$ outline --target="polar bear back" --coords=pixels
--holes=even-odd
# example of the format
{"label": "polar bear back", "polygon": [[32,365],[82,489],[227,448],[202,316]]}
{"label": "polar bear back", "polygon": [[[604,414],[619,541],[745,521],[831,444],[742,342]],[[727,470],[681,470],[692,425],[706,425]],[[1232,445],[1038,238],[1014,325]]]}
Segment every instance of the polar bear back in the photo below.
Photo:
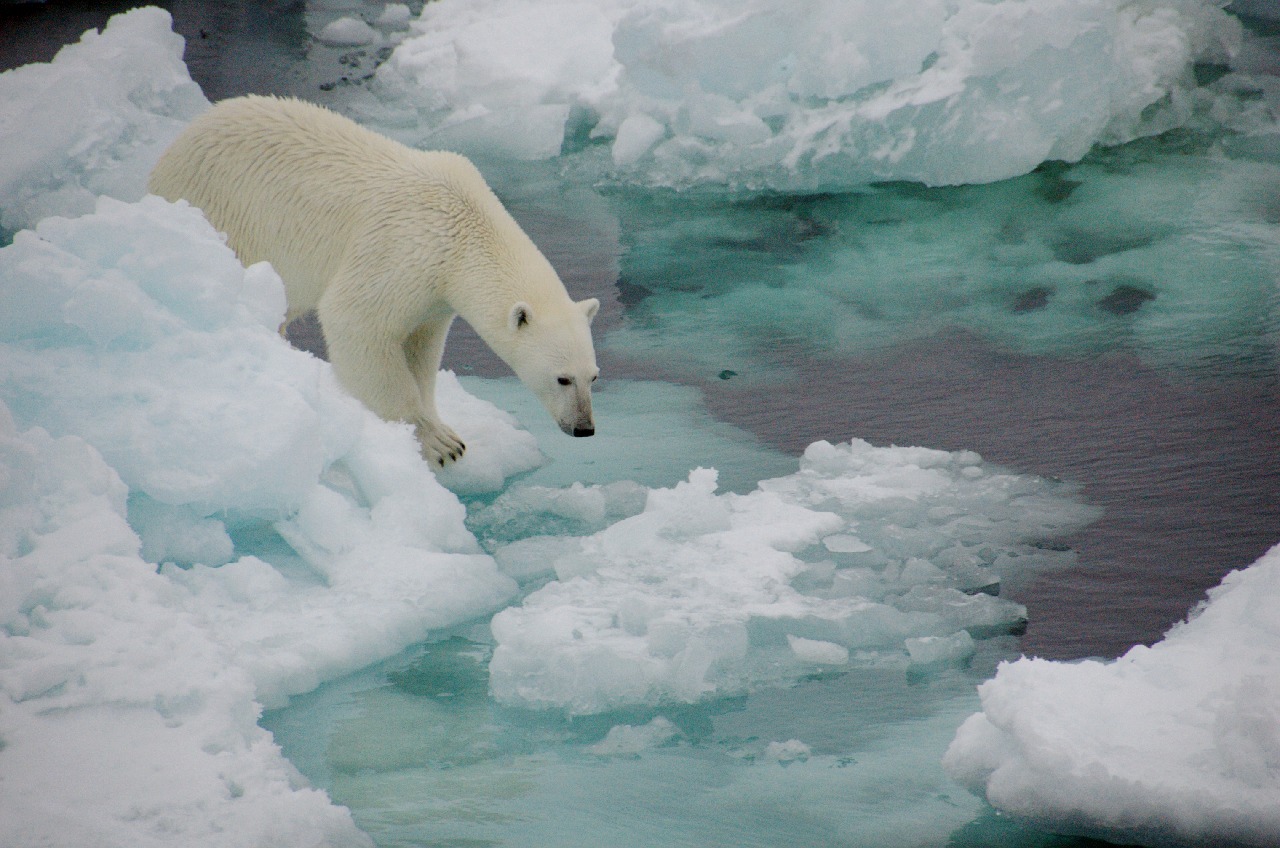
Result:
{"label": "polar bear back", "polygon": [[[493,258],[493,245],[533,255],[511,256],[504,266],[516,268],[544,260],[520,230],[467,158],[450,153],[418,151],[372,132],[327,109],[294,99],[250,96],[223,101],[195,120],[165,153],[151,174],[149,191],[171,200],[184,199],[201,209],[214,226],[227,234],[229,243],[244,264],[269,260],[286,283],[291,318],[314,308],[336,270],[353,260],[353,253],[374,245],[414,244],[412,256],[477,272],[476,256]],[[467,243],[480,241],[486,246],[459,263],[457,254]],[[422,279],[459,279],[442,267]]]}

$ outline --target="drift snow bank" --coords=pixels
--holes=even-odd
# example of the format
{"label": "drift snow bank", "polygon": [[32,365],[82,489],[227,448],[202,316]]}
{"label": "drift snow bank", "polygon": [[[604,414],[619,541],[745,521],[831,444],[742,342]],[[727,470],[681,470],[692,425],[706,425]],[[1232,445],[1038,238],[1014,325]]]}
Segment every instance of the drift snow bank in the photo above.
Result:
{"label": "drift snow bank", "polygon": [[170,13],[150,6],[112,17],[103,31],[88,30],[78,43],[64,47],[52,63],[33,63],[0,74],[0,227],[11,232],[30,226],[49,214],[78,215],[92,211],[98,194],[136,201],[145,193],[146,177],[155,161],[190,120],[210,106],[182,61],[184,40],[172,31]]}
{"label": "drift snow bank", "polygon": [[[0,487],[0,713],[3,844],[84,843],[242,845],[367,844],[345,815],[305,789],[255,720],[260,709],[399,651],[428,633],[497,609],[516,591],[463,525],[465,509],[421,461],[408,426],[384,423],[340,390],[327,364],[290,347],[275,331],[284,311],[283,285],[265,263],[245,270],[196,209],[150,197],[131,204],[103,197],[95,213],[78,219],[49,218],[0,251],[0,397],[4,478]],[[469,406],[515,459],[521,469],[540,459],[530,437],[449,379],[442,381],[442,405],[450,414]]]}
{"label": "drift snow bank", "polygon": [[846,666],[858,651],[877,652],[922,664],[961,661],[973,653],[973,639],[1014,631],[1025,621],[1025,608],[998,596],[1000,577],[1061,563],[1066,554],[1042,549],[1033,543],[1079,528],[1096,514],[1073,500],[1069,488],[1036,478],[1006,474],[983,464],[977,455],[912,448],[877,448],[857,440],[837,447],[821,441],[809,447],[796,474],[765,481],[749,495],[716,494],[716,472],[700,468],[675,488],[645,491],[623,484],[558,491],[509,490],[475,520],[497,536],[509,513],[526,520],[540,498],[551,523],[576,518],[580,525],[613,523],[589,536],[522,539],[500,548],[494,554],[505,571],[524,577],[552,567],[558,579],[493,618],[492,628],[497,644],[490,666],[492,693],[504,702],[583,713],[720,697],[798,678],[817,669]]}
{"label": "drift snow bank", "polygon": [[1199,610],[1152,648],[1138,646],[1114,662],[1061,663],[1028,658],[1002,665],[995,678],[979,687],[983,710],[963,723],[943,762],[953,777],[986,796],[996,808],[1050,830],[1087,835],[1128,844],[1274,846],[1280,838],[1280,589],[1280,549],[1274,549],[1252,567],[1228,575]]}
{"label": "drift snow bank", "polygon": [[1242,39],[1239,23],[1208,0],[973,0],[896,3],[838,0],[727,2],[723,0],[564,0],[550,5],[532,0],[444,0],[426,5],[413,31],[379,70],[375,90],[390,110],[379,117],[391,128],[421,123],[416,141],[539,159],[604,144],[614,177],[650,185],[724,184],[791,190],[837,189],[882,180],[912,180],[933,185],[986,182],[1026,173],[1045,160],[1079,160],[1095,143],[1116,144],[1186,125],[1221,93],[1198,88],[1192,69],[1198,63],[1227,65]]}

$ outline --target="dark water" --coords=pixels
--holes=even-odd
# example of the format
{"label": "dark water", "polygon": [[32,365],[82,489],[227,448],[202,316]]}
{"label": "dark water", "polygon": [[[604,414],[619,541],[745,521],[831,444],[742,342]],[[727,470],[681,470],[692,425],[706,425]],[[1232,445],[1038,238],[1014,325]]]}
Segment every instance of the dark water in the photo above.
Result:
{"label": "dark water", "polygon": [[[674,379],[698,385],[714,415],[756,434],[764,442],[795,455],[817,438],[835,441],[857,436],[878,444],[912,444],[979,451],[986,459],[1021,471],[1063,478],[1083,485],[1085,499],[1104,508],[1103,518],[1068,543],[1081,555],[1078,567],[1013,587],[1017,598],[1030,608],[1024,652],[1054,658],[1118,655],[1133,644],[1154,642],[1231,569],[1247,566],[1280,539],[1280,404],[1273,367],[1243,376],[1206,376],[1154,370],[1121,353],[1072,358],[1027,355],[1002,349],[957,328],[864,356],[831,360],[802,349],[790,354],[796,380],[762,389],[709,374],[701,379],[601,351],[606,376]],[[186,62],[207,96],[214,100],[250,92],[320,97],[316,76],[298,70],[303,61],[335,63],[334,53],[313,46],[307,35],[305,3],[293,0],[203,2],[171,0],[157,4],[173,13],[176,30],[187,38]],[[629,307],[624,250],[637,236],[624,231],[594,240],[565,225],[569,219],[540,200],[516,200],[510,205],[562,274],[574,295],[595,294],[607,303],[597,326],[602,334],[625,319]],[[0,68],[51,59],[59,46],[135,3],[52,0],[48,3],[0,5]],[[444,365],[462,373],[485,375],[507,373],[465,327],[457,326]],[[314,326],[294,333],[299,344],[316,346]],[[746,262],[754,248],[742,246]]]}

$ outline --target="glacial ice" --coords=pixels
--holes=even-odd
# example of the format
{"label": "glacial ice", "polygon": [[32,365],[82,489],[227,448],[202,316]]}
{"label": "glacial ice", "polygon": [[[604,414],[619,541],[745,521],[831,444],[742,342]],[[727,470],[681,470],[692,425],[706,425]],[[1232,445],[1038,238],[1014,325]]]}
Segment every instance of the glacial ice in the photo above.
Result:
{"label": "glacial ice", "polygon": [[536,160],[587,149],[607,152],[588,164],[613,180],[650,186],[722,185],[795,191],[835,190],[877,181],[906,180],[935,185],[987,182],[1025,174],[1046,160],[1077,161],[1096,144],[1116,144],[1240,112],[1238,79],[1208,87],[1196,85],[1194,65],[1228,65],[1242,43],[1239,23],[1213,3],[1200,0],[1041,0],[1001,2],[923,0],[889,7],[871,0],[809,0],[805,2],[698,0],[562,0],[552,6],[527,0],[443,1],[427,4],[407,37],[378,71],[375,89],[382,103],[366,105],[367,117],[426,146],[458,146]]}

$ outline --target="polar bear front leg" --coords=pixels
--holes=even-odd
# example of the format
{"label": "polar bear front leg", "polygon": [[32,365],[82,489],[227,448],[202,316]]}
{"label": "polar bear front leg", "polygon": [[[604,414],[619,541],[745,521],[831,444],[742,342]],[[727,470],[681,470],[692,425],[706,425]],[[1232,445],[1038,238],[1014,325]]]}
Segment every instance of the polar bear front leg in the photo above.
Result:
{"label": "polar bear front leg", "polygon": [[331,363],[339,380],[346,389],[382,418],[407,422],[413,425],[423,457],[439,468],[461,457],[464,448],[460,439],[440,421],[435,409],[433,394],[425,404],[419,383],[409,365],[406,340],[386,328],[386,321],[377,313],[365,314],[358,304],[332,297],[326,292],[319,305],[318,312]]}
{"label": "polar bear front leg", "polygon": [[417,384],[424,416],[423,422],[415,426],[419,440],[423,447],[424,457],[434,459],[427,454],[429,443],[440,452],[439,464],[443,465],[444,457],[454,461],[462,457],[466,446],[453,430],[443,423],[436,408],[435,397],[436,376],[439,370],[446,338],[454,316],[452,312],[426,321],[412,333],[404,344],[404,351],[411,372]]}

